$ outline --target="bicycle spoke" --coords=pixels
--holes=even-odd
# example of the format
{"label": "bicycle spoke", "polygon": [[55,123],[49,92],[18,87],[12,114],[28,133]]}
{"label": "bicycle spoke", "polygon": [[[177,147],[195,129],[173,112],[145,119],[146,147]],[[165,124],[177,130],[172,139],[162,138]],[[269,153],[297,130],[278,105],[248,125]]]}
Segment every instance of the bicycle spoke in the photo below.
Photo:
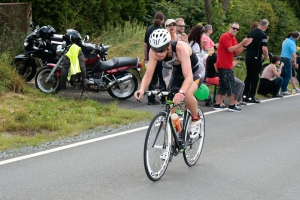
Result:
{"label": "bicycle spoke", "polygon": [[[192,166],[196,164],[201,154],[201,153],[203,146],[205,134],[205,121],[203,113],[200,107],[198,109],[199,115],[201,116],[202,124],[201,122],[200,132],[198,137],[193,139],[188,138],[189,141],[184,152],[184,159],[185,161],[188,166]],[[186,132],[186,134],[188,134],[190,121],[191,121],[191,116],[190,112],[188,117],[187,115],[187,124],[185,128],[187,129]]]}
{"label": "bicycle spoke", "polygon": [[[171,149],[171,140],[166,136],[168,131],[167,121],[165,113],[159,113],[152,121],[148,129],[145,141],[144,150],[144,165],[146,173],[149,179],[153,181],[157,181],[162,177],[166,170],[168,165]],[[166,158],[164,159],[161,158],[166,151]]]}

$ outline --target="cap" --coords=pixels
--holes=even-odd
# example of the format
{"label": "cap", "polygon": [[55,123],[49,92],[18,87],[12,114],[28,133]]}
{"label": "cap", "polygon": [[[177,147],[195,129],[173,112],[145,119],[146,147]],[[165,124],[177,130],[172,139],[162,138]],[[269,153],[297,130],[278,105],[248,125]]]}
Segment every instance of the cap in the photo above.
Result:
{"label": "cap", "polygon": [[173,23],[177,24],[175,23],[177,22],[173,19],[167,19],[165,23],[165,27],[170,24]]}

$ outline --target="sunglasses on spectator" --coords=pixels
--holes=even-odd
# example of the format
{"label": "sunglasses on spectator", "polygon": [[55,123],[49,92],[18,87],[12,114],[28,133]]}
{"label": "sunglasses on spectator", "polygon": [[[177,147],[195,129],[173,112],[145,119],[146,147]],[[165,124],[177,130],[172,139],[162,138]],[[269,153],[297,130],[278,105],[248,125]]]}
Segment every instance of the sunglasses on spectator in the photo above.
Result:
{"label": "sunglasses on spectator", "polygon": [[170,24],[165,27],[176,26],[176,24],[175,24]]}
{"label": "sunglasses on spectator", "polygon": [[234,27],[230,27],[234,30],[240,31],[239,30],[239,28]]}
{"label": "sunglasses on spectator", "polygon": [[169,44],[167,44],[161,47],[157,48],[150,46],[150,47],[152,50],[153,51],[156,53],[162,53],[166,51],[167,51],[167,50],[169,46]]}
{"label": "sunglasses on spectator", "polygon": [[185,25],[176,25],[181,28],[185,28]]}

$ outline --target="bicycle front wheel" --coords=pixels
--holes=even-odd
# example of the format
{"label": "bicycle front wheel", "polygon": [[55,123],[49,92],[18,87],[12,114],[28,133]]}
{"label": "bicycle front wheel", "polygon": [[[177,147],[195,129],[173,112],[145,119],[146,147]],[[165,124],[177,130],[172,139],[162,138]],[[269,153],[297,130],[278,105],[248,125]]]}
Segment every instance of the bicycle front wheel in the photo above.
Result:
{"label": "bicycle front wheel", "polygon": [[200,157],[204,142],[205,134],[205,121],[204,114],[200,107],[198,107],[198,111],[199,115],[201,118],[200,130],[200,134],[195,138],[193,139],[189,138],[188,134],[189,134],[191,122],[191,114],[189,111],[188,114],[185,127],[186,132],[185,136],[187,137],[188,141],[187,147],[183,153],[183,156],[185,161],[188,166],[194,166],[197,162]]}
{"label": "bicycle front wheel", "polygon": [[147,175],[150,180],[155,181],[159,180],[164,174],[168,166],[170,156],[171,148],[171,128],[168,122],[166,113],[158,113],[153,119],[150,124],[146,135],[144,147],[144,167]]}

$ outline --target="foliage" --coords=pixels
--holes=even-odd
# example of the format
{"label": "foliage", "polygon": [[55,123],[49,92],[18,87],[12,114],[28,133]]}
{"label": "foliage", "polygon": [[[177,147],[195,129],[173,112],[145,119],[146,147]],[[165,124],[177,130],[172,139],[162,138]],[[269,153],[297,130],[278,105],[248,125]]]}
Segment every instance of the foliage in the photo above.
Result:
{"label": "foliage", "polygon": [[[100,35],[102,30],[107,23],[118,24],[122,24],[126,21],[130,21],[136,19],[139,21],[143,21],[146,14],[145,4],[145,0],[126,1],[104,0],[90,0],[92,1],[84,0],[80,1],[66,0],[63,1],[59,0],[21,0],[17,2],[30,2],[32,6],[32,19],[34,24],[45,25],[51,25],[56,29],[58,33],[64,33],[67,28],[72,28],[76,29],[83,34],[95,34]],[[2,3],[7,2],[11,3],[11,0],[3,0]]]}
{"label": "foliage", "polygon": [[218,2],[220,1],[216,0],[212,8],[213,15],[211,19],[211,20],[213,23],[211,24],[214,30],[212,35],[210,36],[212,40],[217,42],[219,38],[222,34],[228,30],[228,28],[224,22],[224,21],[226,18],[226,17],[223,10],[222,5]]}
{"label": "foliage", "polygon": [[149,8],[147,17],[145,21],[146,21],[146,25],[150,25],[156,12],[160,11],[160,12],[164,13],[166,19],[172,18],[175,19],[180,17],[185,19],[185,23],[188,25],[186,31],[187,31],[198,23],[203,23],[203,21],[205,14],[204,4],[203,1],[197,0],[176,0],[172,1],[162,0],[160,1],[150,1],[149,4]]}
{"label": "foliage", "polygon": [[[285,37],[289,32],[297,30],[300,28],[297,22],[297,19],[288,4],[279,0],[270,1],[264,0],[265,1],[257,0],[247,1],[235,0],[231,0],[232,3],[230,8],[228,10],[226,16],[227,16],[226,23],[237,22],[240,24],[240,30],[237,36],[238,41],[240,41],[247,36],[250,30],[250,25],[255,21],[259,22],[261,19],[265,18],[269,20],[269,24],[268,28],[266,32],[270,39],[268,43],[268,50],[277,53],[281,52],[281,44]],[[245,8],[252,8],[247,10],[245,13]]]}
{"label": "foliage", "polygon": [[11,91],[17,93],[23,93],[24,91],[25,84],[21,77],[17,74],[15,70],[13,70],[12,66],[9,65],[10,56],[5,53],[3,53],[0,57],[2,63],[0,63],[0,95],[4,94],[6,92]]}

